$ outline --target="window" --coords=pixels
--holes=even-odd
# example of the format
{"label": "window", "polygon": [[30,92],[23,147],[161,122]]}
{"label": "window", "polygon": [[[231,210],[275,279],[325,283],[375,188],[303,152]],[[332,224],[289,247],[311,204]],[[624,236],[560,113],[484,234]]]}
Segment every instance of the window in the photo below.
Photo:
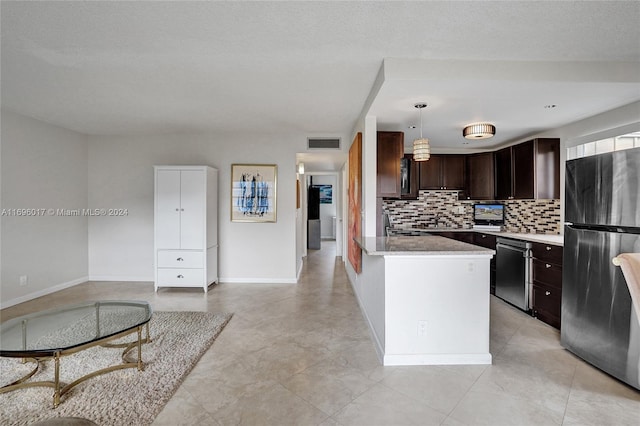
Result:
{"label": "window", "polygon": [[613,138],[609,138],[587,143],[573,147],[567,148],[567,160],[600,154],[603,153],[628,149],[636,148],[640,147],[640,132],[631,133],[619,136]]}

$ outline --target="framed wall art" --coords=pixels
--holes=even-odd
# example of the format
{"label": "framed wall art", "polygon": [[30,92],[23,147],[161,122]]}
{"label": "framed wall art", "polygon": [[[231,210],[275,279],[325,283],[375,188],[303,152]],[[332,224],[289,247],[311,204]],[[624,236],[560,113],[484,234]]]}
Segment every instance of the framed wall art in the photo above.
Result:
{"label": "framed wall art", "polygon": [[231,181],[231,222],[276,222],[277,190],[277,165],[245,164],[232,164]]}
{"label": "framed wall art", "polygon": [[320,194],[320,204],[332,204],[333,202],[332,189],[332,185],[324,184],[320,185],[312,185],[315,187],[319,188]]}
{"label": "framed wall art", "polygon": [[357,274],[361,273],[362,263],[362,252],[359,246],[355,243],[354,238],[361,238],[361,217],[362,193],[361,185],[362,173],[362,133],[357,133],[351,146],[349,152],[349,159],[348,168],[349,168],[348,183],[348,259]]}

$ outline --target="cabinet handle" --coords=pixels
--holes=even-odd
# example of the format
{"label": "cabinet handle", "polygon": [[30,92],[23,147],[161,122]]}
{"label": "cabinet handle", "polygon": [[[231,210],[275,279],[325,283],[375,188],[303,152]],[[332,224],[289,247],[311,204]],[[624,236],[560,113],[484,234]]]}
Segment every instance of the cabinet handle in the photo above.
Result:
{"label": "cabinet handle", "polygon": [[549,264],[545,264],[545,266],[547,269],[552,267],[551,266],[550,264]]}
{"label": "cabinet handle", "polygon": [[184,278],[184,276],[182,275],[177,275],[177,278]]}
{"label": "cabinet handle", "polygon": [[183,261],[183,258],[179,257],[178,259],[177,257],[177,261]]}
{"label": "cabinet handle", "polygon": [[546,250],[549,251],[552,249],[550,246],[546,246]]}
{"label": "cabinet handle", "polygon": [[545,295],[548,296],[552,293],[549,291],[545,291]]}

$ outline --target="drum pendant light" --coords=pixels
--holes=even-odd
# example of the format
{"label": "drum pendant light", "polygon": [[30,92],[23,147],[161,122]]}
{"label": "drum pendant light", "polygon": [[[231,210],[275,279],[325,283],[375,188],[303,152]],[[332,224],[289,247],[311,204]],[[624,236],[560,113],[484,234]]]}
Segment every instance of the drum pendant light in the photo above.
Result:
{"label": "drum pendant light", "polygon": [[426,103],[419,103],[414,105],[414,107],[419,109],[420,119],[420,138],[413,141],[413,157],[414,161],[425,161],[429,160],[430,156],[430,147],[428,138],[423,138],[422,131],[422,109],[428,106]]}

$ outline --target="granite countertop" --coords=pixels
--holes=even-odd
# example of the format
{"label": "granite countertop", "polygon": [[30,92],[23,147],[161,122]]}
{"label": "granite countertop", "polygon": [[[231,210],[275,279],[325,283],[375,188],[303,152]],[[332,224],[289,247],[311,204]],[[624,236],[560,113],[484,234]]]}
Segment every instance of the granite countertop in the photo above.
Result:
{"label": "granite countertop", "polygon": [[414,228],[393,228],[389,229],[394,235],[415,236],[424,235],[437,232],[474,232],[487,234],[501,237],[517,239],[533,242],[536,242],[560,246],[563,246],[564,239],[564,235],[552,234],[516,233],[501,231],[488,230],[465,228],[428,228],[416,227]]}
{"label": "granite countertop", "polygon": [[490,257],[495,254],[494,250],[488,249],[470,244],[438,236],[399,236],[377,237],[368,237],[356,238],[355,241],[368,255],[447,255],[453,256],[458,255],[485,255]]}
{"label": "granite countertop", "polygon": [[555,234],[533,234],[521,233],[499,232],[487,232],[497,236],[503,237],[523,240],[532,242],[536,242],[560,246],[563,246],[564,240],[564,236]]}

